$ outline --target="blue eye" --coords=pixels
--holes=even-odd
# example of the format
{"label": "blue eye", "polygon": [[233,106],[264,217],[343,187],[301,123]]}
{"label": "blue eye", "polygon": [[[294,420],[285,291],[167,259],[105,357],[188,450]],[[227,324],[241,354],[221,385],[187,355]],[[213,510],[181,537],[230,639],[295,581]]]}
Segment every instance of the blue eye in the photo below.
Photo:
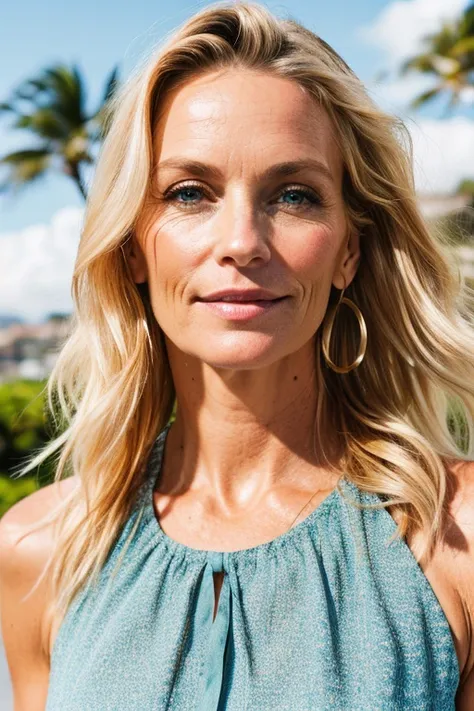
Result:
{"label": "blue eye", "polygon": [[196,198],[201,192],[198,188],[192,187],[181,187],[169,195],[179,200],[177,202],[183,202],[187,203],[194,202]]}
{"label": "blue eye", "polygon": [[301,204],[301,200],[306,198],[305,197],[300,191],[292,190],[285,193],[280,197],[286,198],[290,198],[290,204]]}
{"label": "blue eye", "polygon": [[291,188],[287,189],[279,195],[279,200],[282,198],[291,198],[286,204],[297,207],[304,205],[305,200],[312,204],[316,204],[320,202],[315,194],[310,191],[299,188]]}
{"label": "blue eye", "polygon": [[[287,187],[281,191],[276,200],[277,203],[286,205],[291,208],[308,208],[324,204],[323,200],[311,189],[297,186],[299,187]],[[200,185],[189,184],[173,187],[164,195],[164,199],[178,204],[183,207],[187,207],[191,208],[199,205],[202,201],[203,197],[210,197]]]}

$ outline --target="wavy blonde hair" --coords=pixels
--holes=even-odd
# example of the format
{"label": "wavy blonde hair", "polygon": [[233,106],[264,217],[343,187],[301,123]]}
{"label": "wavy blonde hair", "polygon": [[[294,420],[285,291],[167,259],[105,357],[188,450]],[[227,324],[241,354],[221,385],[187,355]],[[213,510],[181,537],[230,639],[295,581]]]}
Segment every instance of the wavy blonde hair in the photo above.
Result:
{"label": "wavy blonde hair", "polygon": [[[80,484],[46,520],[60,521],[54,554],[48,562],[54,593],[53,608],[62,614],[88,579],[96,579],[133,505],[143,480],[147,458],[156,436],[171,418],[176,395],[160,327],[153,316],[148,294],[134,283],[123,251],[148,196],[154,163],[153,138],[163,96],[196,75],[229,67],[254,69],[295,81],[325,108],[333,122],[344,163],[343,191],[348,223],[361,234],[361,260],[349,294],[362,311],[368,330],[368,348],[361,366],[343,376],[325,367],[321,355],[321,327],[315,335],[318,402],[316,429],[328,418],[344,442],[343,471],[360,489],[381,494],[383,504],[400,513],[397,532],[404,537],[413,527],[424,526],[430,533],[430,546],[438,540],[449,484],[444,459],[472,459],[474,399],[474,335],[469,314],[473,299],[446,247],[430,233],[417,207],[412,172],[412,149],[408,132],[400,120],[381,111],[343,59],[321,38],[291,19],[278,19],[261,5],[241,3],[211,6],[193,16],[129,77],[111,104],[108,127],[87,204],[72,286],[74,309],[71,329],[48,382],[48,400],[51,411],[59,413],[67,428],[28,463],[24,474],[58,452],[55,480],[76,473]],[[347,309],[341,308],[333,335],[332,359],[338,362],[359,349],[359,325]],[[460,417],[448,415],[455,405]],[[339,294],[330,293],[330,306]]]}

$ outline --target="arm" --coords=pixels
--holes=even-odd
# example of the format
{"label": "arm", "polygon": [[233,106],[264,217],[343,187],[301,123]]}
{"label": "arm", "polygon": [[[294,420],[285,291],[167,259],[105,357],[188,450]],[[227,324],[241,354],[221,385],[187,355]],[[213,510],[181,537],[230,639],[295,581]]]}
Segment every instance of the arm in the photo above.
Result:
{"label": "arm", "polygon": [[55,483],[32,494],[14,505],[0,520],[0,614],[2,635],[13,688],[14,711],[45,711],[49,677],[49,640],[50,624],[46,622],[46,612],[50,595],[48,576],[25,602],[21,600],[29,591],[42,571],[50,553],[53,541],[51,527],[47,526],[19,540],[26,527],[45,515],[52,505],[57,505],[58,486],[67,488],[71,485],[68,480],[59,484]]}
{"label": "arm", "polygon": [[458,598],[461,602],[465,622],[466,640],[466,654],[464,666],[461,670],[460,682],[456,696],[456,711],[472,711],[474,707],[474,462],[460,463],[451,469],[457,483],[455,491],[456,495],[452,518],[453,526],[447,535],[448,545],[450,540],[452,545],[451,562],[449,569]]}
{"label": "arm", "polygon": [[471,711],[474,707],[474,674],[472,670],[464,683],[460,688],[459,692],[456,696],[456,711]]}

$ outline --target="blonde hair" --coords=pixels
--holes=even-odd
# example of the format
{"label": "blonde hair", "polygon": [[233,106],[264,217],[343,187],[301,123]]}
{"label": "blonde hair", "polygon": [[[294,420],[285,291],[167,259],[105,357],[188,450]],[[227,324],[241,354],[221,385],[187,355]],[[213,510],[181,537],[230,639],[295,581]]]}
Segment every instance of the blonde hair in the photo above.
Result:
{"label": "blonde hair", "polygon": [[[147,293],[134,284],[123,250],[147,198],[153,166],[153,138],[161,102],[169,90],[204,72],[236,66],[266,72],[295,81],[326,109],[334,125],[345,167],[343,187],[348,223],[361,234],[361,263],[347,293],[362,311],[368,330],[367,352],[359,368],[342,375],[325,367],[321,357],[321,327],[315,335],[318,402],[316,429],[327,417],[344,442],[343,474],[363,490],[377,493],[401,515],[398,531],[404,537],[414,526],[425,526],[430,533],[430,545],[438,539],[446,499],[447,477],[444,458],[472,459],[473,448],[474,376],[474,338],[468,308],[472,296],[446,250],[429,232],[417,206],[412,173],[412,150],[408,132],[400,120],[381,111],[343,59],[321,38],[291,19],[278,19],[261,5],[242,3],[210,6],[192,17],[127,80],[112,103],[108,126],[87,204],[72,286],[75,309],[70,332],[47,385],[50,410],[58,410],[67,427],[21,470],[25,473],[59,451],[56,481],[73,471],[81,483],[49,517],[61,520],[54,553],[49,562],[56,611],[63,612],[88,579],[97,577],[142,485],[147,457],[157,435],[170,419],[176,396],[160,328],[153,315]],[[358,351],[359,327],[348,309],[340,308],[333,335],[332,358],[337,364]],[[457,406],[461,417],[448,421],[451,406]]]}

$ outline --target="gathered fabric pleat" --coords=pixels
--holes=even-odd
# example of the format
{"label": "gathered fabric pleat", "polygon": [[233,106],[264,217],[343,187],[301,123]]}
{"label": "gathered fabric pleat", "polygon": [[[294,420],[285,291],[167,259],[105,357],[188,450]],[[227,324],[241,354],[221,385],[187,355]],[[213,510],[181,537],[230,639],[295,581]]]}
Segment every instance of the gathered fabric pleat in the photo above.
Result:
{"label": "gathered fabric pleat", "polygon": [[[204,568],[196,609],[196,625],[209,639],[203,664],[202,685],[202,693],[197,707],[199,711],[217,711],[221,694],[225,665],[225,659],[232,612],[231,588],[228,574],[224,569],[224,553],[209,551],[209,558]],[[215,605],[214,573],[225,572],[220,593],[216,616],[214,620],[212,619]]]}

